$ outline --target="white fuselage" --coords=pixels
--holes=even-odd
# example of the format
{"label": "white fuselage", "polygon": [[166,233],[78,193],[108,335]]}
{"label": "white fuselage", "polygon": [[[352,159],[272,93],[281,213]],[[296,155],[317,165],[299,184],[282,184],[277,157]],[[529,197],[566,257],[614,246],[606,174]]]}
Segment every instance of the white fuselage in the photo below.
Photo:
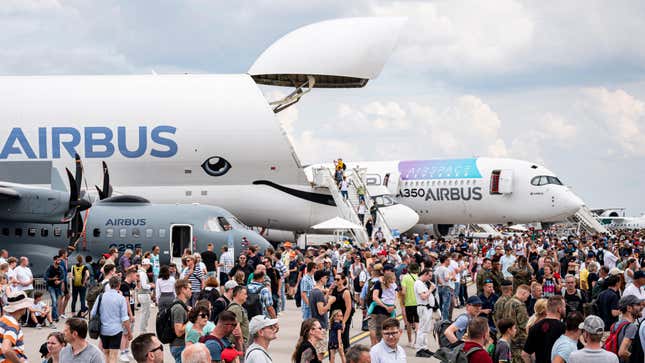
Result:
{"label": "white fuselage", "polygon": [[[444,159],[361,162],[348,162],[348,168],[365,168],[367,185],[386,185],[399,203],[406,205],[419,214],[419,224],[506,224],[562,221],[576,212],[582,207],[582,201],[567,187],[561,184],[551,171],[540,165],[521,160],[498,158],[467,158],[465,159]],[[505,181],[498,181],[498,193],[492,193],[491,184],[494,171],[505,172],[501,176]],[[539,176],[552,177],[541,183]],[[505,183],[506,190],[502,190],[502,183]]]}
{"label": "white fuselage", "polygon": [[[100,160],[107,162],[116,194],[135,194],[158,203],[200,203],[220,206],[235,214],[248,225],[304,232],[314,225],[339,215],[331,196],[324,189],[312,187],[290,143],[268,103],[251,77],[245,74],[233,75],[0,77],[0,96],[3,100],[0,116],[5,127],[0,132],[0,167],[3,160],[51,160],[60,171],[65,167],[73,167],[73,154],[78,151],[84,163],[87,189],[91,195],[94,186],[102,183]],[[548,169],[519,160],[478,158],[478,159],[368,162],[359,165],[368,168],[368,184],[382,184],[388,173],[390,182],[398,184],[391,191],[402,205],[396,206],[397,225],[389,225],[403,231],[418,223],[517,223],[558,220],[575,212],[582,203],[566,186],[552,184],[533,186],[530,181],[537,175],[554,176]],[[490,195],[491,170],[505,170],[503,178],[508,193]],[[469,166],[471,174],[446,174],[448,168]],[[21,180],[22,183],[45,184],[42,180]]]}

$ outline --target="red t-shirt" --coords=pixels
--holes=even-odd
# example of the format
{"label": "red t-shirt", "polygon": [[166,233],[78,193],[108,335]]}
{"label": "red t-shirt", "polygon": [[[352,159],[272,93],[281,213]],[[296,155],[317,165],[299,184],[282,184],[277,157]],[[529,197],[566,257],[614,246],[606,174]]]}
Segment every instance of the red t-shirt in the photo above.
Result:
{"label": "red t-shirt", "polygon": [[466,352],[474,347],[478,347],[483,348],[471,354],[468,358],[469,363],[493,363],[492,359],[488,353],[480,344],[470,341],[466,341],[464,344],[463,351]]}

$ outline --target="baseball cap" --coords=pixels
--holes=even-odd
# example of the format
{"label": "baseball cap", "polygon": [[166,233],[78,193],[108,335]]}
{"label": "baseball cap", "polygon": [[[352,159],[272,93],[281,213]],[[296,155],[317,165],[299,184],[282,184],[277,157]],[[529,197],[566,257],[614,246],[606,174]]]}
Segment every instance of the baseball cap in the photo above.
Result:
{"label": "baseball cap", "polygon": [[151,263],[150,259],[144,258],[143,260],[142,258],[141,265],[151,265]]}
{"label": "baseball cap", "polygon": [[505,279],[501,282],[501,286],[513,286],[513,285],[512,281],[508,280],[509,279]]}
{"label": "baseball cap", "polygon": [[477,296],[472,296],[467,299],[467,305],[482,305],[482,303],[481,299]]}
{"label": "baseball cap", "polygon": [[624,271],[621,270],[615,267],[613,268],[609,271],[609,275],[619,275],[623,273]]}
{"label": "baseball cap", "polygon": [[230,290],[238,286],[238,284],[237,282],[233,280],[230,280],[226,282],[224,286],[225,290]]}
{"label": "baseball cap", "polygon": [[271,319],[263,315],[258,315],[254,317],[250,320],[249,327],[249,331],[250,335],[253,335],[263,328],[277,324],[279,320],[277,319]]}
{"label": "baseball cap", "polygon": [[290,241],[286,241],[283,246],[286,248],[291,248],[292,246],[291,242]]}
{"label": "baseball cap", "polygon": [[629,306],[641,304],[642,300],[633,295],[626,295],[621,298],[619,302],[619,307],[620,309],[624,309]]}
{"label": "baseball cap", "polygon": [[604,324],[603,320],[599,317],[594,315],[588,315],[582,323],[580,323],[578,327],[586,331],[591,334],[599,334],[603,333],[604,329]]}

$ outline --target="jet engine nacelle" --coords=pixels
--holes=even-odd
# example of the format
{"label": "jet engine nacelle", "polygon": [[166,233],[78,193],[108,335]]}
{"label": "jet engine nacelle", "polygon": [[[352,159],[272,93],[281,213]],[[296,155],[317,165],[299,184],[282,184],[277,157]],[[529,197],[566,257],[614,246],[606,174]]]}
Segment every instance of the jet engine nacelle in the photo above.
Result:
{"label": "jet engine nacelle", "polygon": [[452,224],[416,224],[410,231],[410,232],[422,234],[426,232],[436,237],[444,237],[449,234],[451,229],[454,225]]}

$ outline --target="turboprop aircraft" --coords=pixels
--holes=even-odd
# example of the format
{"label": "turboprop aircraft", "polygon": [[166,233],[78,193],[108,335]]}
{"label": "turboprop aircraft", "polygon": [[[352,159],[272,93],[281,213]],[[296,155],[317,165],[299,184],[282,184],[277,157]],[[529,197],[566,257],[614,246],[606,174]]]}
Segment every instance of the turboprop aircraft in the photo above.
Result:
{"label": "turboprop aircraft", "polygon": [[[155,245],[160,247],[160,263],[165,264],[172,262],[178,263],[185,249],[198,252],[205,251],[207,243],[212,243],[218,253],[221,247],[226,245],[237,256],[251,245],[258,246],[262,251],[271,246],[268,241],[242,223],[231,213],[219,207],[196,204],[153,204],[141,197],[125,195],[112,196],[112,187],[106,177],[102,189],[97,187],[100,200],[95,200],[89,208],[90,202],[81,197],[82,204],[89,207],[82,213],[76,209],[73,221],[55,220],[48,224],[45,217],[35,224],[31,215],[22,220],[9,213],[1,213],[0,218],[0,244],[16,256],[27,256],[35,268],[34,273],[38,275],[43,273],[54,255],[61,249],[68,248],[75,251],[72,255],[79,253],[85,256],[90,255],[97,259],[111,248],[117,248],[121,253],[126,249],[152,250]],[[29,206],[40,211],[39,204],[48,205],[49,201],[45,199],[35,201],[31,199]],[[71,181],[78,181],[79,186],[82,176],[82,168],[78,159],[79,171],[77,179],[73,179],[68,171]],[[23,169],[31,169],[29,160],[23,163]],[[104,172],[108,177],[107,167],[104,163]],[[4,205],[6,201],[0,200],[0,206]],[[56,175],[53,167],[50,175]],[[13,170],[22,173],[18,167]]]}
{"label": "turboprop aircraft", "polygon": [[[117,194],[138,195],[159,203],[195,203],[219,205],[237,215],[248,225],[307,233],[311,226],[337,216],[339,209],[330,191],[312,184],[275,114],[299,101],[314,88],[360,88],[377,77],[394,47],[404,18],[345,18],[312,24],[289,33],[265,50],[245,74],[212,75],[46,76],[22,77],[0,77],[0,95],[3,100],[0,115],[6,127],[0,130],[0,161],[50,160],[58,167],[77,152],[85,159],[101,158],[110,164],[111,174],[120,181]],[[427,178],[399,173],[403,161],[382,162],[386,169],[370,172],[382,178],[375,183],[383,183],[386,177],[395,184],[390,190],[402,203],[383,195],[380,210],[386,216],[390,228],[403,232],[416,225],[421,214],[439,218],[441,213],[433,213],[430,204],[446,205],[455,219],[423,219],[435,223],[462,223],[460,219],[473,220],[491,210],[500,221],[521,223],[570,213],[573,208],[556,190],[564,187],[548,181],[554,175],[536,164],[548,185],[536,185],[534,189],[518,189],[525,173],[509,179],[507,171],[520,165],[482,166],[479,177]],[[293,87],[294,91],[283,99],[267,102],[257,85]],[[500,189],[489,196],[488,169],[499,170]],[[87,178],[91,181],[101,177],[96,164],[88,163]],[[552,208],[548,214],[532,205],[538,201]],[[496,199],[501,203],[487,203]]]}

